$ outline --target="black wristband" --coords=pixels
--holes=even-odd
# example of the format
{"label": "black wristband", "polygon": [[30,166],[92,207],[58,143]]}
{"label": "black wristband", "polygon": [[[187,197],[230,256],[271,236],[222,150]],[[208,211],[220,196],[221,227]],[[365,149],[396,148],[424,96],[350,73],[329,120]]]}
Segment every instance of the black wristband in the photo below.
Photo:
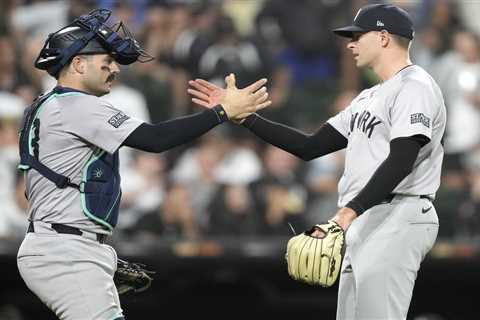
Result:
{"label": "black wristband", "polygon": [[227,114],[223,107],[221,105],[217,105],[210,109],[214,111],[218,119],[218,122],[221,123],[228,121],[229,119]]}
{"label": "black wristband", "polygon": [[349,201],[345,206],[355,211],[357,215],[358,216],[359,216],[364,213],[365,210],[362,205],[354,201]]}
{"label": "black wristband", "polygon": [[245,118],[245,120],[242,124],[243,126],[247,128],[251,128],[256,120],[257,120],[257,115],[258,114],[254,113]]}

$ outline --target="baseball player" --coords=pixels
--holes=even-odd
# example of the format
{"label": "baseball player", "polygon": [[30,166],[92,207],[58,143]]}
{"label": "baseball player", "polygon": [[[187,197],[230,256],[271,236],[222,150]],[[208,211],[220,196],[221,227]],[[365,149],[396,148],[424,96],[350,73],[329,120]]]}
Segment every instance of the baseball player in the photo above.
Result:
{"label": "baseball player", "polygon": [[[432,202],[440,183],[443,154],[442,139],[446,121],[446,113],[442,93],[433,79],[425,70],[411,63],[409,56],[410,43],[414,36],[413,24],[407,12],[393,5],[378,4],[365,6],[358,11],[352,25],[334,30],[337,35],[350,38],[347,48],[351,50],[358,67],[370,68],[381,78],[382,82],[361,92],[347,108],[331,118],[313,134],[306,134],[281,124],[270,121],[254,113],[240,122],[260,138],[305,160],[311,159],[346,148],[345,170],[339,184],[339,209],[332,219],[346,231],[346,250],[341,271],[338,298],[337,319],[387,320],[406,319],[415,280],[422,261],[435,242],[438,230],[438,218]],[[189,91],[200,104],[213,104],[224,90],[202,80],[197,80],[190,83],[192,87]],[[322,236],[319,229],[313,235]]]}
{"label": "baseball player", "polygon": [[26,171],[26,193],[29,203],[29,227],[18,253],[17,261],[20,274],[29,288],[61,319],[124,319],[113,277],[117,266],[117,256],[114,249],[105,242],[117,223],[119,202],[121,197],[118,155],[118,149],[123,145],[151,152],[161,152],[194,139],[222,122],[268,105],[264,78],[241,90],[235,88],[233,75],[226,77],[230,87],[221,105],[211,106],[203,112],[157,124],[144,123],[125,114],[99,97],[109,92],[112,82],[119,71],[119,64],[127,65],[139,61],[149,60],[149,56],[143,51],[130,33],[125,28],[124,35],[106,25],[111,11],[98,9],[77,19],[71,24],[49,36],[36,61],[35,67],[46,71],[59,81],[52,91],[41,96],[25,111],[20,138],[21,169]]}

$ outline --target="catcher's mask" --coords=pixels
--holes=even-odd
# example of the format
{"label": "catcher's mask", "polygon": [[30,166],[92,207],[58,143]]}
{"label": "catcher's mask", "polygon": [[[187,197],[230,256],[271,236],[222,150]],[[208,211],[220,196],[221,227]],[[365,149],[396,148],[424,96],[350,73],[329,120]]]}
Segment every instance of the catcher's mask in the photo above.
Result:
{"label": "catcher's mask", "polygon": [[[146,53],[140,46],[131,33],[121,21],[116,23],[111,27],[107,26],[106,22],[111,15],[111,11],[107,9],[96,9],[85,15],[83,15],[76,19],[69,25],[49,35],[40,53],[35,62],[35,67],[39,69],[46,70],[51,76],[56,76],[61,69],[75,56],[81,54],[101,54],[106,53],[112,55],[116,62],[123,65],[127,65],[138,61],[143,63],[153,60],[153,57]],[[120,30],[123,35],[120,35]]]}

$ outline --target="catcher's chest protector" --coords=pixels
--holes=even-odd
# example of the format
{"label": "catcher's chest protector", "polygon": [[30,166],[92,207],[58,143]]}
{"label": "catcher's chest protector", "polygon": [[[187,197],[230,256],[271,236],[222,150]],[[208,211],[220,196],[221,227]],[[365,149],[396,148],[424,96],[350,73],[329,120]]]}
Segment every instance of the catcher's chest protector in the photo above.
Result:
{"label": "catcher's chest protector", "polygon": [[109,229],[113,229],[117,223],[119,211],[119,205],[121,196],[119,168],[119,160],[118,151],[111,155],[99,148],[92,156],[83,169],[82,180],[80,188],[83,212],[91,219]]}
{"label": "catcher's chest protector", "polygon": [[25,110],[22,122],[19,145],[20,147],[20,162],[19,169],[26,171],[33,168],[46,178],[53,182],[59,188],[73,187],[81,192],[81,204],[84,214],[91,220],[109,230],[111,230],[116,226],[118,219],[120,198],[121,198],[118,151],[111,155],[101,149],[97,148],[85,165],[82,170],[82,178],[80,184],[72,183],[69,178],[55,172],[41,163],[38,159],[38,145],[40,141],[39,136],[40,121],[39,116],[41,110],[41,106],[47,101],[62,94],[54,91],[38,98],[30,107]]}

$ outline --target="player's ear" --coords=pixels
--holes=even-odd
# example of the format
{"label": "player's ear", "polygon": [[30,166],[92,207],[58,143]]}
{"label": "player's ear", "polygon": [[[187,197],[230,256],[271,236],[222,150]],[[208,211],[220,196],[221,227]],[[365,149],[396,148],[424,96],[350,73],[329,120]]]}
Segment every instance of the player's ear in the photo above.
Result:
{"label": "player's ear", "polygon": [[70,66],[75,72],[80,74],[84,74],[86,70],[87,59],[85,59],[80,55],[76,55],[72,60]]}
{"label": "player's ear", "polygon": [[389,43],[391,40],[391,36],[389,32],[385,30],[381,30],[383,31],[380,31],[380,39],[382,47],[386,47]]}

